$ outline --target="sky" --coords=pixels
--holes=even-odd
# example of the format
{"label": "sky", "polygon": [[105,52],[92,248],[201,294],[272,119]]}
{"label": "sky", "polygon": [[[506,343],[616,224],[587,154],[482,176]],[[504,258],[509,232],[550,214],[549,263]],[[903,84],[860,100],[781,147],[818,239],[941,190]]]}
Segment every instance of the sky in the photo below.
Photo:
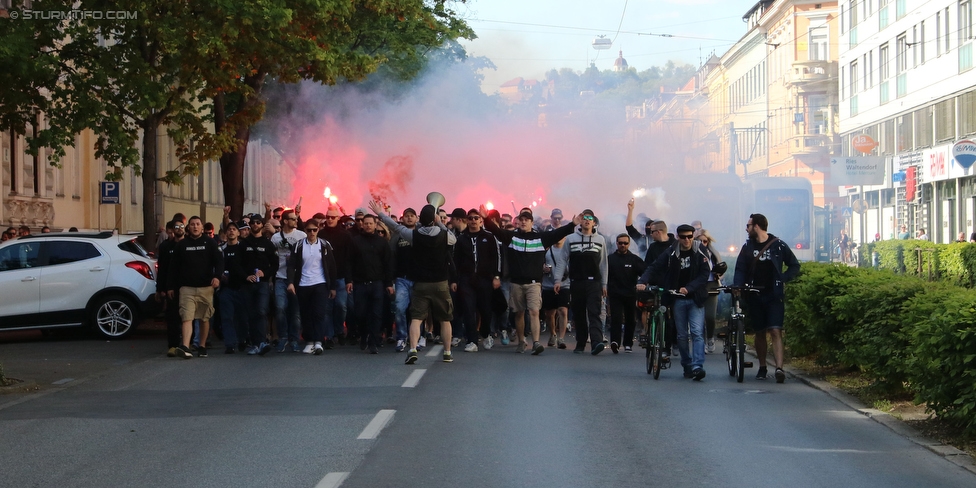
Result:
{"label": "sky", "polygon": [[[567,67],[582,71],[593,61],[599,69],[611,69],[620,49],[630,66],[642,71],[653,66],[663,66],[668,60],[699,66],[712,52],[720,56],[746,33],[746,25],[742,20],[743,15],[756,4],[756,0],[468,0],[467,4],[458,6],[459,11],[478,35],[478,40],[463,42],[470,56],[488,56],[497,67],[495,71],[485,70],[482,91],[493,94],[501,84],[516,77],[542,79],[549,69]],[[610,50],[596,51],[590,45],[597,35],[604,35],[615,41]]]}

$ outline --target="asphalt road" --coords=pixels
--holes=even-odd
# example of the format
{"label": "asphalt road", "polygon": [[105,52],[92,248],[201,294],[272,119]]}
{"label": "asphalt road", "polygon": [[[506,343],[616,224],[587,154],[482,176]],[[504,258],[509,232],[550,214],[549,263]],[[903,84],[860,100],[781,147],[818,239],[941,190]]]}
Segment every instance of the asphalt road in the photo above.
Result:
{"label": "asphalt road", "polygon": [[515,354],[513,345],[475,353],[456,352],[452,365],[422,353],[418,365],[408,366],[388,346],[377,356],[362,354],[357,347],[342,347],[318,357],[290,353],[253,357],[212,352],[210,358],[186,360],[163,357],[164,336],[147,332],[126,341],[12,339],[0,334],[0,358],[11,376],[24,377],[36,370],[36,391],[0,394],[0,452],[3,486],[293,486],[297,487],[502,486],[694,486],[719,484],[727,486],[976,486],[976,476],[917,445],[815,389],[791,379],[784,385],[748,379],[741,385],[728,376],[720,355],[708,355],[708,376],[700,383],[681,378],[680,369],[666,370],[657,382],[644,372],[641,353],[592,356],[551,349],[537,357]]}

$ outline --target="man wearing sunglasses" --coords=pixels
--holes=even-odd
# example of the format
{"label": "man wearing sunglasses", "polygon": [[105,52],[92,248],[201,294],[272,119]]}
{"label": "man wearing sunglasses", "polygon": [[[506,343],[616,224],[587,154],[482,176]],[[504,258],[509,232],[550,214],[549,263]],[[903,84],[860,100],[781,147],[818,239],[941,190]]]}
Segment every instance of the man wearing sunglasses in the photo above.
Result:
{"label": "man wearing sunglasses", "polygon": [[182,321],[179,315],[179,289],[173,290],[173,298],[169,298],[169,274],[173,272],[172,265],[173,254],[177,245],[185,236],[185,224],[177,219],[166,224],[167,235],[172,231],[172,237],[162,242],[158,248],[156,300],[165,305],[165,317],[167,329],[167,356],[176,357],[182,331]]}
{"label": "man wearing sunglasses", "polygon": [[[483,228],[483,219],[476,209],[470,209],[465,216],[467,223],[464,230],[460,232],[454,251],[454,259],[458,275],[458,288],[457,295],[460,302],[460,311],[463,318],[464,332],[467,343],[463,349],[467,352],[478,352],[478,340],[484,339],[483,346],[486,350],[493,346],[490,330],[492,314],[491,309],[492,291],[501,287],[501,246],[493,234]],[[460,219],[456,210],[452,215],[452,222],[456,219]],[[482,329],[479,334],[479,315]]]}
{"label": "man wearing sunglasses", "polygon": [[325,338],[324,349],[332,349],[334,344],[333,338],[347,338],[351,341],[355,341],[356,331],[350,329],[347,334],[344,328],[347,316],[347,306],[348,296],[346,290],[346,284],[351,282],[349,259],[352,244],[351,235],[348,229],[340,223],[341,214],[337,206],[330,205],[319,228],[319,237],[329,242],[332,247],[337,268],[336,273],[336,297],[328,299],[325,309],[327,323],[326,330],[330,332],[330,336]]}
{"label": "man wearing sunglasses", "polygon": [[295,210],[285,209],[282,213],[281,230],[272,236],[271,240],[277,249],[279,260],[279,266],[275,277],[274,292],[276,312],[275,325],[278,336],[278,352],[285,352],[287,348],[291,347],[292,352],[299,352],[298,343],[301,324],[300,314],[297,296],[287,292],[288,277],[288,262],[298,243],[308,237],[305,233],[297,229],[298,225],[298,215]]}
{"label": "man wearing sunglasses", "polygon": [[[562,252],[568,256],[568,273],[571,284],[571,309],[573,313],[576,339],[575,354],[584,352],[588,334],[591,345],[591,355],[597,355],[605,349],[601,317],[602,299],[607,296],[608,268],[605,238],[596,231],[596,218],[592,210],[586,208],[581,215],[581,223],[574,233],[568,236]],[[554,291],[558,294],[566,271],[561,268],[555,272]]]}
{"label": "man wearing sunglasses", "polygon": [[[678,243],[666,252],[660,255],[646,270],[638,281],[637,290],[645,290],[647,283],[658,283],[668,290],[676,290],[680,295],[665,295],[665,303],[670,302],[677,331],[677,345],[680,355],[685,377],[699,381],[705,377],[703,365],[705,357],[704,326],[704,304],[707,297],[707,282],[710,271],[709,260],[694,237],[695,228],[690,225],[683,224],[677,227]],[[689,329],[692,340],[692,350],[688,351],[688,341]]]}
{"label": "man wearing sunglasses", "polygon": [[[611,349],[615,355],[622,344],[626,353],[632,352],[634,331],[636,326],[636,297],[635,286],[638,279],[645,271],[646,266],[642,259],[630,251],[631,239],[628,233],[621,233],[615,238],[616,250],[608,256],[608,297],[610,312],[610,323]],[[623,325],[623,337],[621,342],[621,325]]]}

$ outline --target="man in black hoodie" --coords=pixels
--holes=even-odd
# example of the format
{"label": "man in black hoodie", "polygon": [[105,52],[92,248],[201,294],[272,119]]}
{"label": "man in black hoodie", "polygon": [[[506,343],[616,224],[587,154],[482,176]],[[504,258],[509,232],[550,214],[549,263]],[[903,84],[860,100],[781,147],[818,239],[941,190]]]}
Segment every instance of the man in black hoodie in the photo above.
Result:
{"label": "man in black hoodie", "polygon": [[[673,234],[668,233],[668,226],[664,220],[656,220],[651,225],[651,236],[653,240],[648,246],[644,259],[645,264],[649,266],[662,254],[667,252],[676,245],[677,242]],[[673,314],[673,311],[669,308],[666,318],[666,331],[665,344],[667,353],[671,353],[676,340],[676,331]]]}
{"label": "man in black hoodie", "polygon": [[245,247],[239,239],[239,224],[235,222],[228,222],[225,227],[226,244],[222,247],[224,262],[224,273],[221,279],[221,285],[218,295],[218,300],[220,312],[220,319],[225,347],[225,353],[230,354],[234,353],[240,339],[246,338],[248,320],[247,303],[243,289],[248,273],[244,265]]}
{"label": "man in black hoodie", "polygon": [[[344,325],[346,321],[348,296],[345,285],[351,281],[349,263],[352,242],[350,231],[340,224],[341,214],[337,206],[329,206],[319,229],[319,237],[329,242],[333,249],[337,270],[337,290],[336,297],[328,300],[325,310],[326,319],[330,325],[326,327],[338,338],[344,337]],[[333,337],[327,337],[325,341],[324,349],[333,349]],[[355,332],[351,331],[350,336],[354,336]]]}
{"label": "man in black hoodie", "polygon": [[254,216],[250,220],[251,235],[243,239],[244,251],[243,267],[247,273],[243,290],[249,308],[247,334],[240,337],[243,342],[247,342],[247,354],[266,354],[271,348],[267,342],[268,314],[271,294],[272,280],[279,268],[279,259],[276,247],[267,234],[263,219],[259,216]]}
{"label": "man in black hoodie", "polygon": [[533,228],[534,217],[530,210],[522,210],[517,217],[518,227],[513,231],[501,229],[493,222],[487,219],[488,209],[483,205],[478,209],[488,230],[494,234],[505,248],[511,285],[510,289],[509,306],[515,314],[516,334],[518,340],[517,353],[523,353],[526,348],[524,336],[524,311],[529,310],[530,325],[533,342],[533,355],[537,355],[545,350],[539,341],[540,333],[539,313],[542,305],[541,290],[547,249],[563,238],[573,233],[575,228],[583,220],[581,215],[576,216],[572,222],[554,230],[540,233]]}
{"label": "man in black hoodie", "polygon": [[220,286],[220,278],[223,274],[223,256],[215,240],[203,235],[203,223],[199,216],[192,216],[187,223],[187,237],[178,243],[173,253],[173,259],[168,280],[170,284],[168,293],[172,299],[175,290],[179,290],[179,306],[182,323],[182,344],[177,348],[176,355],[188,359],[192,357],[189,349],[193,331],[193,320],[200,320],[200,344],[198,348],[198,357],[207,357],[206,341],[209,331],[209,321],[213,313],[213,291]]}
{"label": "man in black hoodie", "polygon": [[644,262],[629,250],[631,239],[627,233],[622,233],[616,236],[616,251],[608,256],[608,297],[610,312],[610,319],[611,350],[616,354],[621,341],[621,324],[623,324],[623,338],[622,342],[625,352],[632,352],[633,339],[636,322],[636,295],[635,286],[638,279],[646,269]]}
{"label": "man in black hoodie", "polygon": [[359,326],[360,348],[364,350],[368,348],[370,354],[377,354],[381,343],[381,326],[384,298],[384,292],[389,295],[394,294],[393,277],[394,273],[392,251],[387,240],[375,233],[377,218],[373,215],[364,215],[362,223],[362,230],[353,236],[350,257],[350,264],[352,280],[346,284],[346,293],[353,293],[356,321]]}
{"label": "man in black hoodie", "polygon": [[[666,301],[670,301],[677,329],[677,344],[685,377],[699,381],[705,377],[703,366],[705,356],[704,327],[704,303],[707,298],[707,282],[710,271],[709,259],[694,239],[695,228],[685,223],[678,227],[678,244],[659,256],[646,270],[638,281],[637,290],[643,290],[648,283],[663,283],[664,288],[677,291],[678,296],[666,295]],[[692,340],[692,351],[688,351],[688,339],[689,329]]]}

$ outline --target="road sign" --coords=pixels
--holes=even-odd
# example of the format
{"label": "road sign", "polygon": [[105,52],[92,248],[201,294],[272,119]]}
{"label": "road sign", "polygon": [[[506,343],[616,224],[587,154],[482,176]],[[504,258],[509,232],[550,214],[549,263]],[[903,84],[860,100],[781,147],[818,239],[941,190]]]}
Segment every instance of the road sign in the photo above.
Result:
{"label": "road sign", "polygon": [[100,204],[120,204],[120,183],[116,182],[100,182]]}
{"label": "road sign", "polygon": [[842,207],[842,217],[847,218],[853,217],[852,216],[852,207]]}

